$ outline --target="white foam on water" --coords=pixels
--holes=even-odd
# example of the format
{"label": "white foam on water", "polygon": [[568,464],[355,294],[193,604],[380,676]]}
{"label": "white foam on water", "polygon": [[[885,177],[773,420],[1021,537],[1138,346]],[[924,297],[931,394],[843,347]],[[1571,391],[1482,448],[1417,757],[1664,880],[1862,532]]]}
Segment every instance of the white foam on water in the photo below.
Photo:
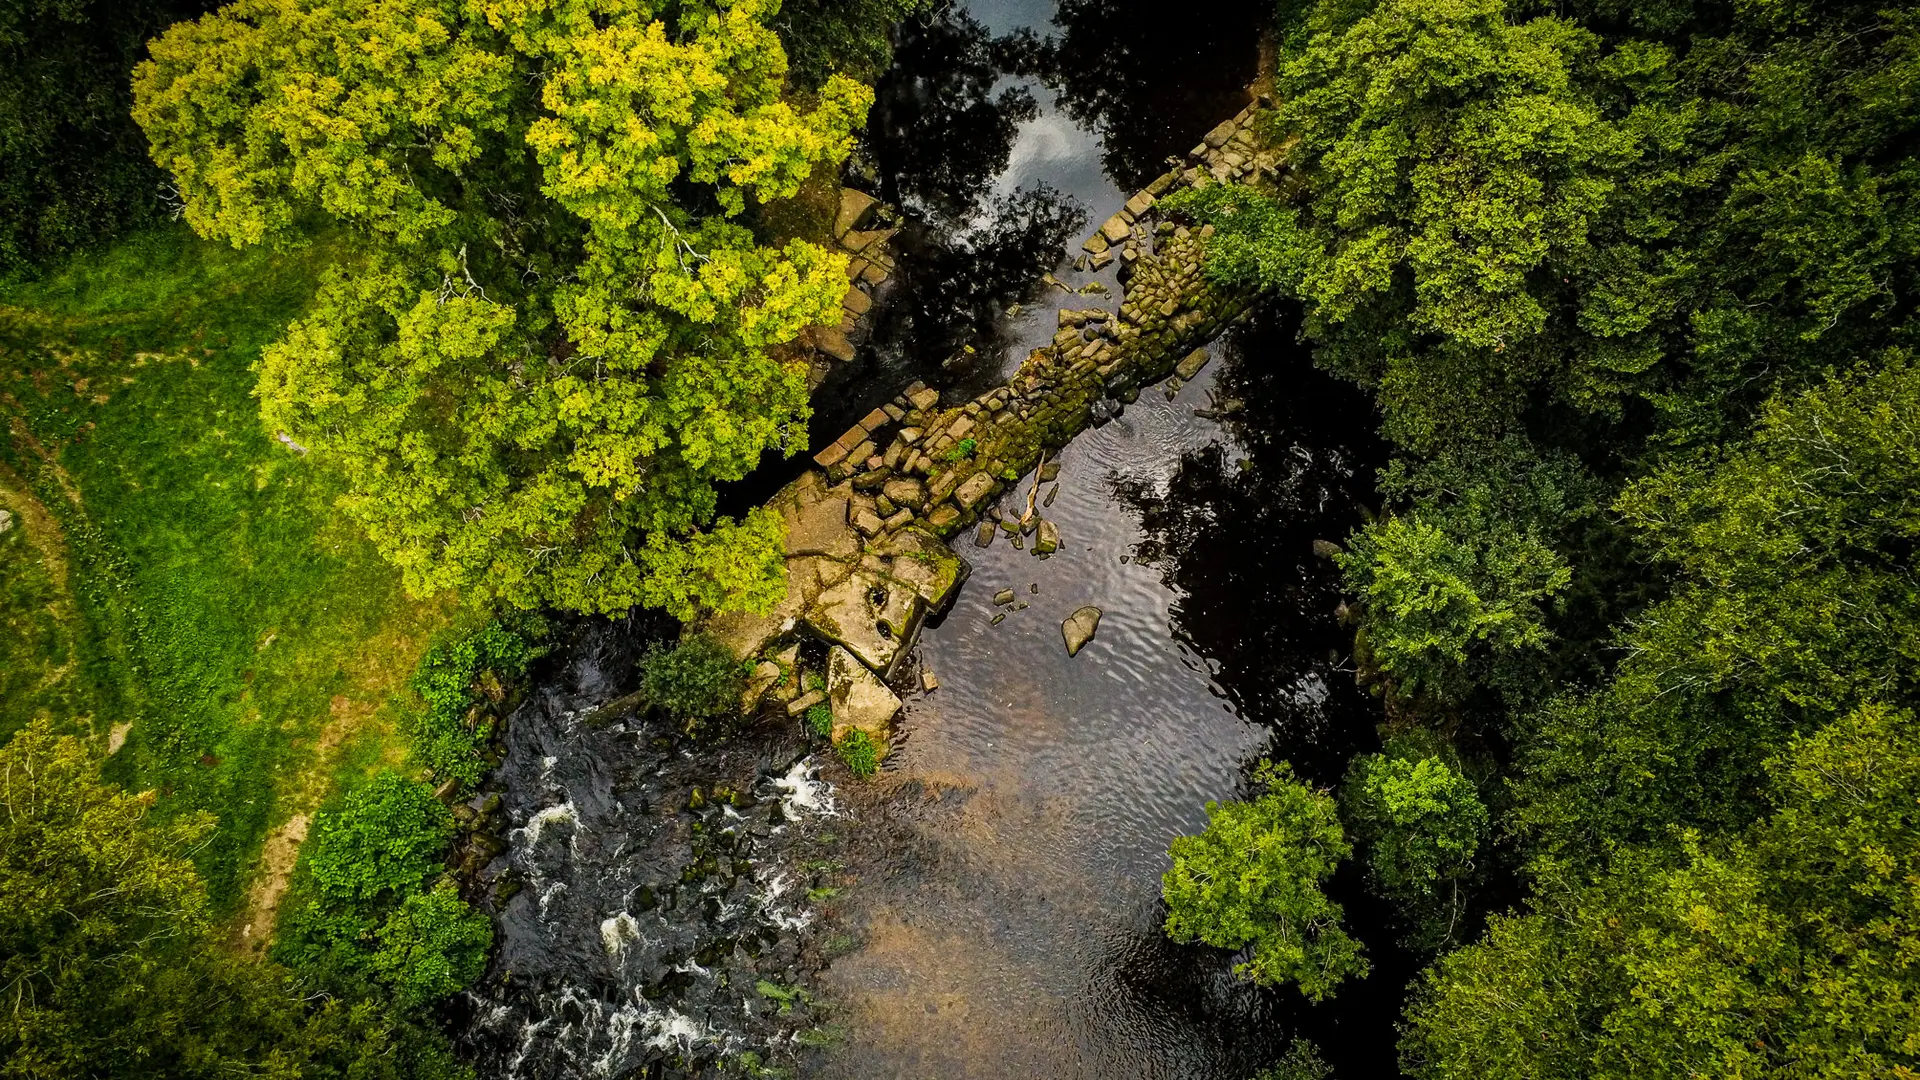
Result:
{"label": "white foam on water", "polygon": [[729,1040],[722,1034],[695,1020],[670,1008],[661,1013],[653,1013],[646,1019],[650,1033],[646,1044],[652,1048],[663,1050],[673,1048],[689,1053],[702,1044],[723,1048]]}
{"label": "white foam on water", "polygon": [[644,941],[638,923],[630,913],[623,911],[602,921],[599,928],[602,941],[609,955],[617,956],[631,943]]}
{"label": "white foam on water", "polygon": [[804,910],[783,908],[779,901],[789,885],[784,873],[775,873],[765,884],[761,891],[753,895],[754,899],[766,919],[778,928],[789,931],[796,931],[805,927],[813,921],[814,913]]}
{"label": "white foam on water", "polygon": [[529,849],[537,845],[545,829],[550,826],[563,824],[570,827],[577,827],[578,823],[577,813],[571,802],[567,802],[542,809],[530,818],[526,826],[513,832],[523,837]]}
{"label": "white foam on water", "polygon": [[804,813],[820,816],[837,816],[838,812],[831,785],[817,778],[817,767],[810,756],[795,763],[785,776],[773,779],[773,786],[780,794],[784,814],[789,821],[799,821]]}

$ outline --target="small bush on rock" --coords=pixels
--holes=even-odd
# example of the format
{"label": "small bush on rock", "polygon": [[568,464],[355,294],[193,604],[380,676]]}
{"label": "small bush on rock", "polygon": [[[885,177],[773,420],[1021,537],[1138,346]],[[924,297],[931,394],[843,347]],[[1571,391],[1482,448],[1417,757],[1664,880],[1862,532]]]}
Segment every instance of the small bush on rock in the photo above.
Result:
{"label": "small bush on rock", "polygon": [[835,745],[838,754],[854,775],[863,779],[876,775],[879,758],[879,748],[867,733],[858,729],[849,730]]}
{"label": "small bush on rock", "polygon": [[695,636],[669,647],[655,647],[643,661],[643,689],[652,704],[691,729],[705,722],[738,715],[745,677],[740,664],[723,646],[704,636]]}

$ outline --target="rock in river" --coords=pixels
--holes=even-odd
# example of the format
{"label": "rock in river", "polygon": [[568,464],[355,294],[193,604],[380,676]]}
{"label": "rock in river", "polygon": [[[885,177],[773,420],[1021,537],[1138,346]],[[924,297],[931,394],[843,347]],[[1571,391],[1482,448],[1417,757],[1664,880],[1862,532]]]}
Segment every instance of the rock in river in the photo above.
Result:
{"label": "rock in river", "polygon": [[1088,605],[1075,610],[1062,624],[1063,637],[1070,657],[1076,655],[1081,648],[1094,637],[1103,612],[1099,607]]}
{"label": "rock in river", "polygon": [[1058,550],[1060,545],[1060,539],[1057,525],[1050,519],[1041,519],[1038,526],[1038,532],[1033,549],[1035,555],[1049,554]]}
{"label": "rock in river", "polygon": [[902,703],[877,676],[844,648],[836,647],[829,652],[828,669],[828,699],[833,713],[832,736],[836,743],[847,730],[857,729],[866,733],[883,752],[891,733],[891,722]]}

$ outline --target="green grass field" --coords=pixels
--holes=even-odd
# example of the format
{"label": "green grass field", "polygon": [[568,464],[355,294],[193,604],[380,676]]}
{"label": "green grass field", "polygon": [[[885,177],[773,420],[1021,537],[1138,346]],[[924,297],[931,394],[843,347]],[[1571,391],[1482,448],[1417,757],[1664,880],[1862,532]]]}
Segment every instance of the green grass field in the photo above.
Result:
{"label": "green grass field", "polygon": [[199,860],[216,901],[241,925],[274,897],[268,882],[288,869],[305,817],[342,780],[404,753],[391,724],[397,710],[412,707],[405,684],[427,643],[456,617],[452,598],[412,601],[373,549],[332,506],[338,489],[320,465],[276,441],[258,419],[252,366],[312,291],[325,250],[237,252],[197,240],[183,227],[146,234],[77,260],[52,277],[0,290],[0,504],[12,515],[0,551],[0,738],[45,713],[100,740],[102,754],[124,733],[124,745],[108,758],[107,775],[132,787],[157,789],[168,812],[205,808],[222,824]]}

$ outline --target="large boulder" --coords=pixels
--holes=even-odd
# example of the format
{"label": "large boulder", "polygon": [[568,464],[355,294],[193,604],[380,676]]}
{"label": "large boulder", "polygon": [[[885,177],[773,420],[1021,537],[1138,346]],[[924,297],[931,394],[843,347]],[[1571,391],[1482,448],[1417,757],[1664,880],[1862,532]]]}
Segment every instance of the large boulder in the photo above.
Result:
{"label": "large boulder", "polygon": [[895,579],[905,583],[920,596],[928,612],[937,613],[944,609],[969,571],[969,565],[950,550],[942,540],[925,530],[916,527],[899,530],[879,546],[888,574]]}
{"label": "large boulder", "polygon": [[833,714],[831,738],[837,743],[847,731],[856,729],[866,733],[883,755],[891,736],[892,720],[901,708],[901,701],[878,676],[845,648],[835,647],[830,651],[827,666],[828,700]]}
{"label": "large boulder", "polygon": [[887,576],[863,569],[849,574],[845,579],[822,590],[812,608],[806,612],[806,622],[830,642],[845,648],[871,669],[888,674],[914,635],[926,606],[915,589]]}
{"label": "large boulder", "polygon": [[784,514],[787,527],[786,551],[789,556],[826,556],[837,559],[848,559],[858,554],[860,541],[849,526],[848,500],[841,496],[832,496],[789,508]]}

